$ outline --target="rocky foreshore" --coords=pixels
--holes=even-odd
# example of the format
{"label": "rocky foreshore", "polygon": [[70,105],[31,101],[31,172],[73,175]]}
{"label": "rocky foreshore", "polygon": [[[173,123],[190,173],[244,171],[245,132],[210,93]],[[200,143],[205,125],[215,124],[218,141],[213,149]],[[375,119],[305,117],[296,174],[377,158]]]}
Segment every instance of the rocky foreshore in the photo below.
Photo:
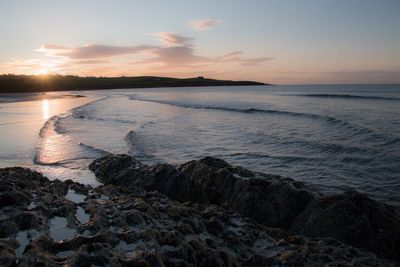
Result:
{"label": "rocky foreshore", "polygon": [[210,157],[176,166],[165,164],[147,166],[126,155],[108,155],[93,162],[89,167],[104,185],[95,188],[70,181],[51,181],[35,171],[17,167],[0,169],[0,266],[396,266],[400,259],[400,230],[399,209],[373,200],[353,190],[332,196],[324,196],[300,182],[284,177],[253,172],[240,167],[234,167],[222,160]]}

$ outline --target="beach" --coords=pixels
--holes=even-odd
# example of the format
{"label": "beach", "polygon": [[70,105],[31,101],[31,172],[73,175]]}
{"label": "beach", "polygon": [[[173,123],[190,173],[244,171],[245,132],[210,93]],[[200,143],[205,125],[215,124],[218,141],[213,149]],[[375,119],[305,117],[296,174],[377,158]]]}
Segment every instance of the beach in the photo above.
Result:
{"label": "beach", "polygon": [[[359,190],[380,201],[395,205],[400,205],[399,162],[400,139],[399,116],[400,91],[397,85],[355,85],[305,86],[266,86],[161,88],[157,89],[113,90],[65,92],[53,92],[45,99],[38,93],[39,100],[4,103],[0,104],[0,113],[2,117],[0,155],[2,166],[26,166],[42,172],[51,179],[72,180],[94,185],[98,183],[87,167],[93,160],[108,153],[127,153],[147,164],[163,163],[180,164],[188,160],[209,156],[218,157],[251,170],[287,176],[306,183],[327,194],[339,193],[349,189]],[[64,95],[84,95],[87,97],[70,97]]]}
{"label": "beach", "polygon": [[233,166],[220,159],[209,157],[196,161],[190,161],[177,167],[167,164],[147,166],[127,155],[116,155],[110,154],[91,163],[90,168],[105,186],[94,187],[77,183],[70,180],[63,182],[59,180],[50,181],[39,173],[21,168],[10,168],[0,169],[1,206],[0,253],[0,264],[11,267],[16,261],[20,267],[33,263],[43,266],[183,266],[321,266],[326,265],[355,266],[396,266],[400,241],[400,230],[399,209],[372,200],[363,194],[353,191],[327,197],[290,178],[252,172],[239,166]]}
{"label": "beach", "polygon": [[397,266],[400,240],[400,214],[398,188],[399,138],[398,117],[400,98],[399,86],[306,86],[178,88],[57,92],[1,96],[0,113],[3,119],[0,129],[1,144],[0,195],[0,266],[26,266],[33,262],[47,266],[133,266],[319,266],[323,265],[358,266]]}

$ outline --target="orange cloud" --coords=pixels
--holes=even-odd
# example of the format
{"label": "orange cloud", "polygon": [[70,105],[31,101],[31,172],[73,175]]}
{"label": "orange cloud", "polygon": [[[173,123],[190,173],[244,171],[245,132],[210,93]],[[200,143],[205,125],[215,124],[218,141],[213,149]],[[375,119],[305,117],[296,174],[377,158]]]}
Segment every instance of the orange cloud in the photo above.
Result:
{"label": "orange cloud", "polygon": [[196,39],[175,33],[167,32],[158,32],[151,35],[158,37],[160,45],[149,45],[145,44],[126,46],[115,46],[104,44],[94,44],[78,46],[67,46],[56,44],[46,44],[36,51],[42,54],[43,58],[23,60],[0,64],[0,72],[7,73],[19,73],[28,74],[37,73],[42,70],[52,73],[86,75],[102,75],[106,76],[117,75],[159,75],[166,72],[173,73],[180,72],[180,77],[183,77],[195,69],[199,74],[204,73],[216,73],[216,70],[221,69],[227,72],[237,73],[237,69],[244,65],[261,65],[273,58],[269,57],[256,57],[258,58],[245,57],[243,52],[233,52],[224,54],[220,56],[214,56],[199,54],[194,43]]}

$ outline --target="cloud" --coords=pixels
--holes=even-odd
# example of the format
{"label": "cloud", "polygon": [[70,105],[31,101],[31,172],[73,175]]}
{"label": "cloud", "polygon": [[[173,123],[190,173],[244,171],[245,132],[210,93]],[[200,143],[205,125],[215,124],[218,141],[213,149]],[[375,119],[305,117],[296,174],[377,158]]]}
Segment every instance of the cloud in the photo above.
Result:
{"label": "cloud", "polygon": [[194,20],[189,22],[189,27],[197,31],[206,31],[212,28],[219,23],[223,21],[222,20],[212,19],[202,19],[200,20]]}
{"label": "cloud", "polygon": [[108,63],[105,59],[111,60],[112,58],[119,57],[119,61],[124,60],[128,63],[139,65],[160,65],[172,67],[195,67],[199,65],[210,64],[233,62],[249,66],[262,64],[267,61],[272,60],[272,58],[268,57],[247,58],[242,56],[243,52],[233,52],[222,55],[223,56],[212,57],[196,54],[195,48],[193,44],[194,40],[193,38],[170,32],[158,32],[151,34],[159,38],[161,45],[155,46],[146,45],[124,46],[114,46],[98,44],[94,45],[87,45],[74,47],[70,47],[53,44],[48,44],[44,45],[37,51],[42,52],[51,57],[61,57],[68,60],[64,66],[69,66],[73,64],[78,65],[84,65]]}
{"label": "cloud", "polygon": [[158,37],[161,42],[167,45],[179,45],[188,46],[192,43],[194,39],[192,38],[183,36],[175,33],[167,32],[158,32],[153,34],[154,36]]}
{"label": "cloud", "polygon": [[198,64],[210,63],[214,61],[212,58],[201,56],[195,54],[193,48],[185,46],[173,46],[169,47],[161,47],[152,50],[153,57],[148,58],[133,62],[133,64],[161,64],[165,66],[179,67],[186,66],[190,66]]}
{"label": "cloud", "polygon": [[87,45],[78,47],[70,48],[52,44],[46,44],[36,51],[48,53],[48,55],[66,57],[70,59],[85,59],[102,58],[106,58],[118,56],[143,52],[148,51],[155,47],[145,45],[131,46],[122,46],[98,45]]}
{"label": "cloud", "polygon": [[74,61],[74,64],[86,65],[93,64],[106,64],[111,62],[104,60],[80,60],[78,61]]}
{"label": "cloud", "polygon": [[31,73],[37,73],[41,70],[45,70],[52,73],[87,75],[92,72],[92,75],[104,75],[108,76],[113,75],[137,75],[145,73],[155,75],[166,71],[171,72],[181,71],[183,74],[195,69],[204,74],[206,70],[215,69],[222,71],[237,69],[243,66],[252,66],[261,65],[273,58],[267,57],[246,57],[243,52],[236,51],[217,56],[206,55],[198,52],[196,47],[194,38],[175,33],[167,32],[157,32],[150,35],[156,36],[160,42],[158,45],[151,45],[143,44],[123,46],[116,46],[105,44],[95,44],[72,46],[48,43],[43,45],[36,51],[42,54],[40,59],[33,59],[23,60],[0,64],[0,72]]}
{"label": "cloud", "polygon": [[242,65],[251,66],[258,65],[268,61],[270,61],[274,59],[273,57],[265,57],[247,58],[239,56],[243,54],[243,52],[237,51],[235,52],[228,53],[218,57],[216,57],[216,60],[222,62],[238,62]]}

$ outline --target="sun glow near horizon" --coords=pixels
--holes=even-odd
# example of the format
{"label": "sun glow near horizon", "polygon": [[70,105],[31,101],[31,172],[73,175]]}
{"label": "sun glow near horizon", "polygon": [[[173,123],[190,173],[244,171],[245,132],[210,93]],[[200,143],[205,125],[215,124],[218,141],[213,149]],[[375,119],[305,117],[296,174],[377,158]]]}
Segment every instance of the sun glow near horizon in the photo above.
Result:
{"label": "sun glow near horizon", "polygon": [[49,70],[44,68],[38,70],[34,73],[37,75],[45,75],[49,74]]}

